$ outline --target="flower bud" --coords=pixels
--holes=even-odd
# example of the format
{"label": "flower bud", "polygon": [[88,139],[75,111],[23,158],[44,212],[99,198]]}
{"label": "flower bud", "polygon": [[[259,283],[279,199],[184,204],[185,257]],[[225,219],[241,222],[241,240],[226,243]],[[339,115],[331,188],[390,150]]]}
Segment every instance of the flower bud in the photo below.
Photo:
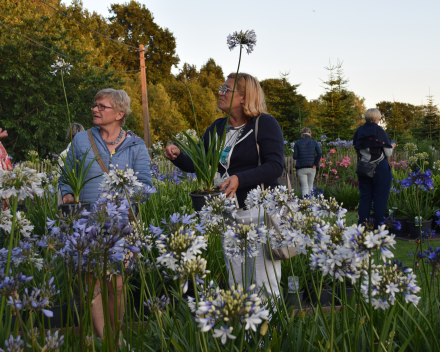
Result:
{"label": "flower bud", "polygon": [[260,333],[262,336],[266,336],[264,335],[266,334],[268,329],[268,325],[267,321],[264,321],[264,322],[261,327],[260,329]]}

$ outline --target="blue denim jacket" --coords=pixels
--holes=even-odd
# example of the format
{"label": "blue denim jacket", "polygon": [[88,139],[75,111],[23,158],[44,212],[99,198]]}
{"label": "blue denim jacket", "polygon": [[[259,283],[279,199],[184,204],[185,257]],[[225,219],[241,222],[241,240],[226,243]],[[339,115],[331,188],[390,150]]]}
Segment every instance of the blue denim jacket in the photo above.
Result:
{"label": "blue denim jacket", "polygon": [[[130,131],[127,131],[127,137],[117,151],[112,156],[99,132],[99,127],[93,127],[92,131],[98,150],[102,159],[106,166],[110,169],[110,164],[117,165],[119,169],[132,168],[137,175],[138,181],[146,185],[152,186],[152,182],[150,170],[150,157],[144,141],[139,137]],[[71,157],[73,148],[76,160],[81,160],[85,153],[89,150],[85,164],[89,164],[95,156],[86,130],[76,134],[73,140],[72,146],[69,150],[69,156]],[[104,176],[93,179],[86,184],[80,196],[80,200],[95,203],[99,197],[100,192],[99,189]],[[87,179],[104,173],[97,161],[94,161],[86,178]],[[59,187],[64,195],[72,192],[70,187],[60,182]]]}

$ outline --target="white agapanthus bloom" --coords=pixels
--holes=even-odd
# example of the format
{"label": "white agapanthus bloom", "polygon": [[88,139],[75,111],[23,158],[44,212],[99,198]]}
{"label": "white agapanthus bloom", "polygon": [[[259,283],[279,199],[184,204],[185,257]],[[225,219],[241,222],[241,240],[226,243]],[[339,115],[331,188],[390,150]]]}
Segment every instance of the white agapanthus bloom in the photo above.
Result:
{"label": "white agapanthus bloom", "polygon": [[123,192],[126,190],[129,196],[134,195],[137,189],[143,187],[143,184],[137,180],[137,173],[135,173],[133,169],[128,168],[128,164],[125,170],[118,168],[118,165],[114,165],[110,164],[110,172],[102,174],[104,178],[100,185],[102,192],[101,196],[110,199],[114,196],[114,192]]}
{"label": "white agapanthus bloom", "polygon": [[34,196],[41,196],[44,191],[41,187],[41,181],[45,174],[43,173],[39,173],[34,169],[28,168],[23,164],[19,164],[14,167],[12,171],[0,170],[0,198],[5,199],[12,197],[17,197],[18,201],[23,200],[29,197],[33,199]]}

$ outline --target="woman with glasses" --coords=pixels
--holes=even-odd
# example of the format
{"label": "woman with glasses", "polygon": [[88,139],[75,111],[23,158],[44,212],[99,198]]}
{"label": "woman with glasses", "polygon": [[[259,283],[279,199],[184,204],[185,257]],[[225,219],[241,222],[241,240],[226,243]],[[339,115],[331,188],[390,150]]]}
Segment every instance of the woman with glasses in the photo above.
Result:
{"label": "woman with glasses", "polygon": [[[215,129],[220,138],[225,128],[227,133],[224,148],[218,168],[222,180],[218,184],[223,192],[230,197],[236,197],[241,212],[245,206],[245,199],[250,191],[264,184],[264,188],[275,187],[279,185],[278,178],[283,174],[284,156],[283,136],[280,126],[272,116],[267,114],[264,94],[257,79],[247,73],[239,73],[238,76],[228,124],[226,126],[226,117],[218,119],[206,130],[204,137],[205,146],[208,147],[209,135],[213,135]],[[246,267],[248,282],[253,276],[257,291],[264,286],[270,292],[268,282],[277,295],[278,289],[275,274],[280,278],[281,274],[281,266],[279,261],[272,262],[265,254],[265,250],[260,245],[257,249],[259,253],[254,264],[254,260],[248,260],[248,269]],[[192,160],[175,145],[169,145],[165,150],[165,156],[178,167],[187,172],[195,172]],[[229,112],[236,73],[231,73],[224,84],[219,89],[219,95],[218,108],[226,114]],[[241,286],[248,286],[249,282],[244,285],[244,277],[242,277],[241,262],[240,258],[232,258],[232,265],[236,280]],[[233,286],[234,280],[229,265],[229,259],[225,258],[229,273],[229,283]],[[258,207],[256,215],[253,219],[254,222],[258,221]],[[258,120],[258,133],[256,134],[256,124]],[[269,274],[266,275],[265,262]]]}
{"label": "woman with glasses", "polygon": [[[143,140],[131,131],[124,131],[123,127],[130,112],[130,98],[124,90],[105,89],[98,92],[95,97],[95,103],[91,105],[94,127],[90,130],[77,133],[73,139],[72,146],[69,151],[69,156],[72,156],[72,148],[76,159],[81,160],[88,151],[85,163],[89,164],[95,157],[92,145],[93,140],[105,166],[109,169],[111,164],[122,169],[128,168],[133,169],[139,182],[145,185],[152,186],[152,182],[150,170],[150,156]],[[120,266],[116,271],[116,275],[112,275],[112,280],[108,281],[109,297],[109,308],[112,327],[115,328],[114,306],[117,304],[118,320],[122,320],[125,310],[125,303],[122,294],[123,289],[122,272],[123,268]],[[101,295],[99,294],[94,300],[92,308],[92,315],[94,327],[99,337],[103,338],[104,319]],[[100,184],[103,180],[103,176],[94,179],[86,184],[80,196],[80,200],[95,203],[100,195]],[[60,184],[64,203],[71,203],[75,200],[68,185]],[[87,178],[102,175],[105,171],[96,160],[90,168]],[[124,261],[126,265],[132,265],[132,260],[128,258]],[[95,293],[99,293],[99,281],[96,282]],[[116,293],[113,287],[116,280]]]}

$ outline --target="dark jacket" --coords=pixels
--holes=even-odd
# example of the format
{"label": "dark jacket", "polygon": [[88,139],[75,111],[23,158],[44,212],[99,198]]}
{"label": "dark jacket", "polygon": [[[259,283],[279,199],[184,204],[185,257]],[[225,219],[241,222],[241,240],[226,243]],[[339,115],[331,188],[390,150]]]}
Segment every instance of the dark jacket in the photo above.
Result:
{"label": "dark jacket", "polygon": [[[281,129],[276,120],[270,115],[266,114],[262,114],[259,119],[258,132],[258,142],[260,149],[261,166],[258,166],[258,155],[255,138],[255,125],[256,117],[250,119],[244,129],[239,142],[235,146],[232,153],[228,173],[231,176],[236,175],[239,180],[239,185],[236,194],[240,207],[244,207],[247,193],[262,183],[264,183],[265,188],[271,187],[273,188],[279,185],[278,178],[282,175],[284,163],[284,141]],[[221,136],[225,127],[226,122],[226,118],[219,118],[206,130],[204,137],[205,148],[208,148],[209,140],[209,134],[212,135],[215,127],[218,135]],[[195,172],[193,163],[189,157],[182,152],[173,162],[177,167],[186,172]],[[223,166],[219,165],[218,170],[222,176],[225,172]]]}
{"label": "dark jacket", "polygon": [[294,146],[294,150],[293,157],[296,161],[295,167],[296,169],[307,168],[311,168],[315,165],[318,170],[319,168],[319,162],[322,155],[322,152],[319,145],[315,140],[310,137],[306,137],[297,141]]}

